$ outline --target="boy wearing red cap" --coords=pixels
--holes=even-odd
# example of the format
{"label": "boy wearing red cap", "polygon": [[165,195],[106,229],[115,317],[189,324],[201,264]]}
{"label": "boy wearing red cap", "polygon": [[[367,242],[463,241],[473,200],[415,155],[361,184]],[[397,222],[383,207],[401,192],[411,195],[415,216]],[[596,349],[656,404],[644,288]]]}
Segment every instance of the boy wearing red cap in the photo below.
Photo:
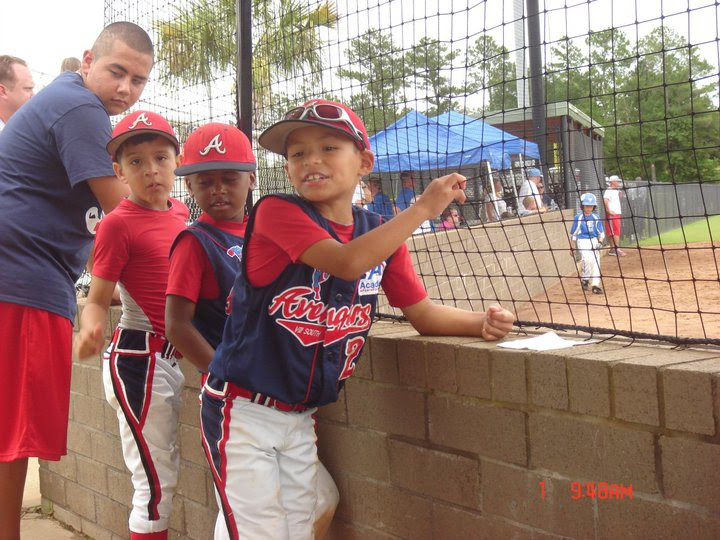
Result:
{"label": "boy wearing red cap", "polygon": [[234,126],[218,123],[210,123],[195,130],[185,142],[181,158],[182,165],[174,171],[177,176],[185,176],[185,187],[202,211],[198,219],[177,237],[171,249],[169,278],[166,293],[166,322],[167,336],[186,359],[205,374],[215,349],[220,341],[225,320],[227,298],[240,266],[240,259],[246,222],[245,209],[248,193],[255,185],[256,162],[249,139]]}
{"label": "boy wearing red cap", "polygon": [[179,143],[170,124],[160,115],[147,111],[137,111],[125,117],[115,128],[107,148],[113,159],[113,167],[118,178],[129,185],[131,194],[101,221],[97,229],[92,281],[86,304],[80,316],[80,328],[75,341],[75,352],[78,358],[86,358],[101,352],[110,303],[116,283],[120,286],[122,316],[103,358],[103,378],[107,400],[116,409],[125,462],[132,475],[134,492],[129,522],[131,540],[165,540],[168,536],[168,524],[179,466],[179,456],[176,437],[181,392],[184,382],[173,347],[165,337],[164,313],[170,246],[177,235],[184,229],[189,210],[183,203],[169,197],[175,178],[174,171],[178,164]]}
{"label": "boy wearing red cap", "polygon": [[[244,134],[234,126],[212,122],[197,129],[186,139],[181,158],[182,166],[175,170],[175,175],[184,176],[187,189],[202,211],[200,217],[177,237],[171,249],[169,278],[166,294],[166,334],[179,352],[205,374],[221,337],[226,318],[226,308],[231,287],[240,268],[241,252],[247,219],[245,211],[248,192],[254,188],[256,163],[250,142]],[[316,513],[321,524],[316,524],[316,530],[328,528],[338,502],[337,488],[327,470],[320,463],[318,477],[318,500]],[[220,476],[213,467],[214,476]]]}
{"label": "boy wearing red cap", "polygon": [[405,241],[421,223],[441,213],[453,199],[463,203],[465,178],[456,173],[434,180],[412,206],[383,225],[379,215],[352,205],[352,196],[359,179],[372,171],[374,161],[364,124],[351,108],[327,100],[312,100],[292,110],[260,136],[260,145],[287,158],[285,169],[297,195],[271,195],[259,200],[248,219],[240,271],[233,287],[228,320],[202,392],[201,431],[210,463],[220,473],[214,478],[222,503],[214,538],[312,538],[318,464],[313,414],[317,407],[336,401],[345,380],[353,373],[374,317],[377,295],[381,285],[392,305],[400,308],[421,334],[478,336],[490,340],[502,338],[511,329],[514,316],[497,305],[481,314],[431,303],[413,267]]}

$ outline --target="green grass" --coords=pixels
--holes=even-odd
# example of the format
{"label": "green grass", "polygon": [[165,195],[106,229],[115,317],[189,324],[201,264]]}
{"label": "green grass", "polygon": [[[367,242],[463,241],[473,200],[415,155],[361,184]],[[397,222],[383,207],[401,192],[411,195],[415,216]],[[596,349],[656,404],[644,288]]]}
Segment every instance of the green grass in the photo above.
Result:
{"label": "green grass", "polygon": [[683,227],[677,228],[647,239],[640,242],[639,245],[643,247],[657,245],[661,244],[665,245],[716,241],[720,240],[720,215],[710,216],[706,219],[701,219]]}

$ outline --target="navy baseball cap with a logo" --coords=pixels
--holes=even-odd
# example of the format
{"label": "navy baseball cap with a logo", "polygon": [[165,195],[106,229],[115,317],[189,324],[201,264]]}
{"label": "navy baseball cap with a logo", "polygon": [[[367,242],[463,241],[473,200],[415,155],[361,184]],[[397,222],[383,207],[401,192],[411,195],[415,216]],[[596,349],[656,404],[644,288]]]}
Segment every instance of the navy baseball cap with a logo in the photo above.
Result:
{"label": "navy baseball cap with a logo", "polygon": [[167,138],[175,146],[176,152],[179,152],[179,142],[171,125],[163,116],[149,111],[139,110],[125,116],[113,129],[112,136],[106,147],[113,160],[115,160],[117,149],[126,141],[132,137],[143,134],[152,134],[161,136]]}
{"label": "navy baseball cap with a logo", "polygon": [[250,141],[244,133],[232,125],[220,123],[209,123],[197,129],[187,137],[183,149],[181,166],[175,170],[175,175],[182,176],[203,172],[221,170],[254,171],[257,167]]}

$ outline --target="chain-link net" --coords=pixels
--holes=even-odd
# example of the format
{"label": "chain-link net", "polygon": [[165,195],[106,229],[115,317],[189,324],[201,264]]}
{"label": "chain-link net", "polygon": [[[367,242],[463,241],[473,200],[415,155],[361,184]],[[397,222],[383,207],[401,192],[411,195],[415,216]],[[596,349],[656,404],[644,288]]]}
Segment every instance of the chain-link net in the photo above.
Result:
{"label": "chain-link net", "polygon": [[[292,107],[316,96],[346,102],[364,119],[376,157],[372,197],[387,196],[392,214],[409,202],[404,187],[417,198],[434,177],[456,170],[468,177],[467,199],[426,224],[407,242],[432,300],[478,310],[498,301],[517,312],[520,324],[669,340],[678,343],[720,343],[720,147],[718,3],[708,0],[670,2],[601,0],[571,2],[526,0],[444,1],[381,0],[353,1],[253,0],[249,27],[252,33],[253,138]],[[157,47],[157,64],[141,105],[168,116],[181,135],[209,120],[237,123],[236,88],[238,70],[236,1],[232,0],[116,0],[106,3],[106,21],[133,20],[149,30]],[[595,194],[600,222],[611,212],[621,211],[620,233],[592,252],[601,269],[597,291],[583,285],[596,277],[586,261],[575,261],[570,239],[575,215],[581,212],[580,198],[585,193]],[[256,146],[260,183],[255,196],[290,189],[279,157]],[[382,302],[381,313],[395,317],[401,313]],[[621,181],[614,192],[607,179],[615,174]],[[530,169],[539,168],[543,177],[528,180]]]}

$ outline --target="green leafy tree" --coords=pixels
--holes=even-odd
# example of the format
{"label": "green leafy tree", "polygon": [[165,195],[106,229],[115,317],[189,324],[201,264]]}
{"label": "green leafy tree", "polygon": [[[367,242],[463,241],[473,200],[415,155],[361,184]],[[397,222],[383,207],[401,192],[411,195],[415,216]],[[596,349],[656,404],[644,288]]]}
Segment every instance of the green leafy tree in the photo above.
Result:
{"label": "green leafy tree", "polygon": [[546,67],[546,81],[545,94],[547,103],[562,102],[570,102],[587,112],[589,105],[590,88],[588,77],[588,60],[581,49],[571,40],[566,35],[551,47],[550,59]]}
{"label": "green leafy tree", "polygon": [[[655,164],[658,180],[691,181],[701,179],[716,178],[720,161],[720,136],[718,132],[719,118],[715,102],[717,98],[717,85],[713,81],[714,67],[701,57],[698,48],[689,45],[683,37],[667,27],[658,27],[639,41],[636,67],[629,90],[631,98],[621,112],[625,124],[637,126],[635,130],[629,129],[618,135],[618,148],[631,156],[642,155],[641,168],[637,168],[637,159],[630,162],[631,173],[647,177],[650,162]],[[617,157],[623,167],[622,155]]]}
{"label": "green leafy tree", "polygon": [[[312,81],[318,80],[323,66],[321,52],[322,39],[318,30],[323,27],[331,28],[336,25],[338,18],[334,2],[324,2],[311,9],[302,0],[253,0],[254,39],[253,44],[253,84],[256,109],[272,105],[272,86],[281,78],[300,77]],[[157,49],[158,65],[163,79],[177,83],[205,85],[209,90],[213,80],[221,74],[233,73],[236,61],[236,44],[237,26],[234,0],[198,0],[185,10],[177,9],[174,18],[155,22],[160,37]]]}
{"label": "green leafy tree", "polygon": [[424,114],[432,116],[459,109],[457,102],[453,101],[454,97],[467,95],[466,88],[453,86],[450,77],[446,76],[445,72],[452,69],[454,62],[461,52],[448,50],[448,46],[435,39],[424,37],[414,45],[407,58],[415,80],[419,82],[420,89],[425,91],[425,99],[430,105]]}
{"label": "green leafy tree", "polygon": [[406,113],[405,109],[398,110],[394,104],[404,101],[400,92],[408,86],[407,76],[408,72],[405,56],[400,48],[395,45],[390,34],[385,34],[376,29],[370,29],[362,35],[352,40],[351,45],[346,51],[348,62],[346,66],[338,69],[337,74],[340,78],[356,81],[362,89],[351,97],[349,104],[361,117],[370,133],[380,131]]}
{"label": "green leafy tree", "polygon": [[586,38],[584,50],[565,37],[551,48],[551,58],[547,65],[546,92],[548,102],[569,101],[605,128],[604,151],[606,170],[619,172],[626,177],[650,177],[650,165],[655,164],[658,179],[680,181],[717,178],[720,161],[720,114],[714,104],[717,99],[717,85],[710,82],[715,71],[712,65],[702,58],[698,49],[688,44],[684,38],[668,28],[658,27],[638,42],[637,49],[633,49],[626,36],[617,28],[592,33]]}
{"label": "green leafy tree", "polygon": [[510,54],[506,47],[498,45],[491,36],[483,35],[477,39],[467,52],[468,75],[469,80],[468,89],[469,93],[479,93],[484,94],[483,98],[484,104],[483,110],[490,111],[496,111],[517,108],[517,93],[515,73],[516,69],[515,63],[510,60]]}

